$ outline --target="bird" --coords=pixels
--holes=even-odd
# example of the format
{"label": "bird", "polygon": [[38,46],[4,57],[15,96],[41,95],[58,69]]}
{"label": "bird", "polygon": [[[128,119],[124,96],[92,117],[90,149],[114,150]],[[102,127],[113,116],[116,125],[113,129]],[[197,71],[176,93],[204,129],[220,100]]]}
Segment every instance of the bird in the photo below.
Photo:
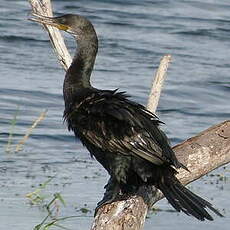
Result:
{"label": "bird", "polygon": [[117,89],[113,90],[98,89],[92,86],[90,80],[98,50],[98,37],[94,27],[90,21],[85,17],[77,14],[68,14],[56,17],[47,17],[33,13],[31,20],[46,25],[52,26],[71,34],[74,38],[77,44],[77,50],[70,66],[66,72],[63,87],[63,94],[65,105],[63,117],[67,124],[69,130],[74,132],[75,135],[89,151],[91,156],[93,157],[103,166],[110,176],[110,180],[105,187],[106,191],[102,201],[98,203],[98,207],[111,203],[117,199],[119,195],[130,194],[136,191],[140,186],[149,186],[153,185],[161,191],[172,206],[179,212],[183,212],[200,220],[214,220],[207,210],[207,208],[219,216],[223,216],[212,204],[197,195],[181,184],[179,180],[176,178],[177,170],[181,168],[188,170],[186,166],[179,162],[172,148],[166,135],[160,128],[161,122],[155,114],[149,111],[142,105],[131,100],[127,93]]}

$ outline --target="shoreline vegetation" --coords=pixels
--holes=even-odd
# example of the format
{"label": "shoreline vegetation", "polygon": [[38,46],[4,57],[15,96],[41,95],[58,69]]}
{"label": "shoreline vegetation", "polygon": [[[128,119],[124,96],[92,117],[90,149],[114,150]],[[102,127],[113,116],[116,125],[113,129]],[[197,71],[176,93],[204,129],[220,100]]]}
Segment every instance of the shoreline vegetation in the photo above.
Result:
{"label": "shoreline vegetation", "polygon": [[17,144],[13,145],[14,132],[15,130],[18,119],[18,116],[20,112],[20,110],[19,106],[18,106],[12,119],[10,125],[10,129],[8,137],[7,146],[6,144],[5,151],[6,153],[10,153],[14,152],[16,153],[23,150],[23,148],[26,142],[32,133],[33,131],[42,120],[44,120],[47,114],[48,110],[46,109],[45,111],[41,112],[39,116],[34,120],[32,124],[27,130],[25,134],[22,139],[19,140]]}

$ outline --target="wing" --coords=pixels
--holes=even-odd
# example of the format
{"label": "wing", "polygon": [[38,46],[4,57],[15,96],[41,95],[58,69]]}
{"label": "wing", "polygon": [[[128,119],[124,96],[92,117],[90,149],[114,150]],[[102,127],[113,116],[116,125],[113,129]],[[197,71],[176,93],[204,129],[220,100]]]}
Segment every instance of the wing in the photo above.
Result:
{"label": "wing", "polygon": [[156,116],[147,110],[141,105],[131,101],[128,98],[123,92],[109,91],[99,91],[90,93],[80,104],[73,105],[71,111],[66,111],[64,115],[65,118],[68,122],[69,126],[82,141],[86,140],[91,144],[104,151],[116,153],[118,152],[125,155],[136,155],[156,165],[160,165],[166,162],[175,166],[176,167],[181,167],[180,163],[177,160],[174,153],[169,145],[167,137],[159,128],[159,124],[161,123]]}

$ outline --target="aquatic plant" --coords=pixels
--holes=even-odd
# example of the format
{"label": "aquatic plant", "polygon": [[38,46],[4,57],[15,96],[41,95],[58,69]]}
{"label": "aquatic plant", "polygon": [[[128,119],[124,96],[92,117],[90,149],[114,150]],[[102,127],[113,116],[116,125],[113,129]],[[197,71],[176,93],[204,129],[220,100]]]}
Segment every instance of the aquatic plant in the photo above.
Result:
{"label": "aquatic plant", "polygon": [[27,130],[25,134],[21,140],[16,145],[15,149],[13,151],[13,138],[17,121],[18,119],[19,110],[19,106],[18,106],[14,114],[13,119],[12,118],[10,125],[10,129],[7,144],[5,150],[5,152],[9,153],[13,152],[11,151],[17,152],[21,151],[23,148],[23,146],[28,139],[32,132],[37,126],[46,116],[48,110],[46,109],[45,111],[41,112],[38,118],[34,120],[34,121],[30,127]]}

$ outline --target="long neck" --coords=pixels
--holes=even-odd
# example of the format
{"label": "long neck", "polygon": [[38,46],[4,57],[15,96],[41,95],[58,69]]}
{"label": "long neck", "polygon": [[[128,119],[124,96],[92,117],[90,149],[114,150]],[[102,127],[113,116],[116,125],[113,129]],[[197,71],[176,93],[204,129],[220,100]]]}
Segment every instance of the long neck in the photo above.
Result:
{"label": "long neck", "polygon": [[71,65],[67,71],[64,82],[64,97],[71,97],[75,92],[81,88],[87,88],[91,87],[90,81],[90,77],[94,66],[95,59],[97,54],[98,46],[98,42],[96,37],[93,39],[89,40],[77,41],[78,48]]}

